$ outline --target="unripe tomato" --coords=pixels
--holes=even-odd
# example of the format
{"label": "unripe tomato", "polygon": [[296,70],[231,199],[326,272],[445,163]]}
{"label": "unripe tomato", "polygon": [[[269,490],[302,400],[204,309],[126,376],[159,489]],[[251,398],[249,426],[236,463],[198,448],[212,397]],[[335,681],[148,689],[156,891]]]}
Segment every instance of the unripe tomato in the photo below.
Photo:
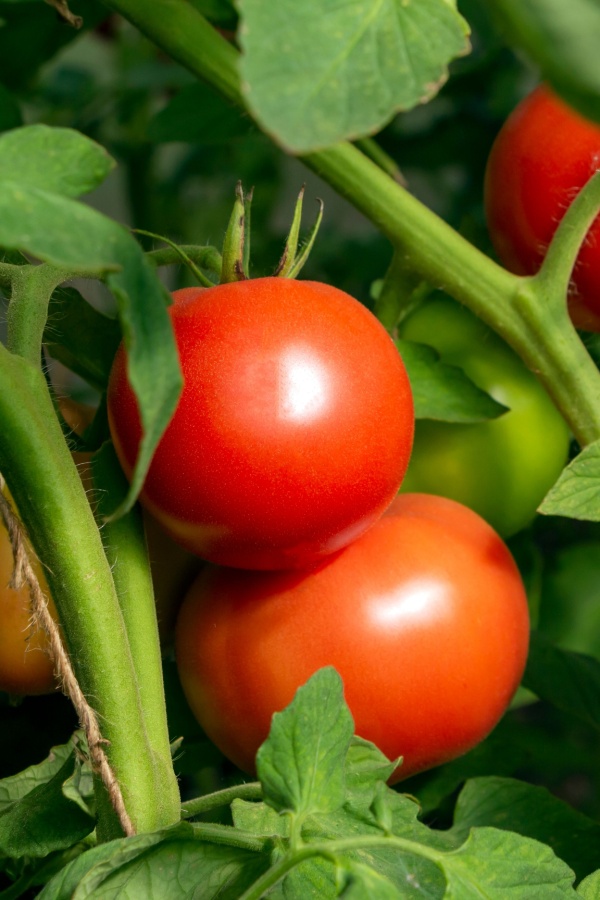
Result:
{"label": "unripe tomato", "polygon": [[443,362],[461,367],[476,384],[510,409],[498,418],[471,424],[459,424],[419,419],[416,425],[413,455],[401,490],[432,493],[448,497],[465,504],[480,514],[504,537],[512,535],[530,523],[542,499],[556,480],[567,460],[570,438],[568,427],[539,382],[510,347],[464,307],[440,293],[408,317],[402,328],[402,337],[431,345],[440,353]]}
{"label": "unripe tomato", "polygon": [[[489,158],[485,181],[485,204],[489,230],[498,256],[510,270],[518,274],[533,274],[538,270],[548,245],[566,208],[600,165],[600,126],[584,118],[542,84],[522,101],[508,118],[496,139]],[[596,219],[580,252],[574,272],[569,301],[571,316],[576,327],[600,332],[600,220]]]}
{"label": "unripe tomato", "polygon": [[[303,567],[343,547],[363,533],[376,521],[395,496],[407,466],[412,442],[414,418],[410,386],[402,361],[384,328],[366,308],[345,293],[327,285],[280,278],[264,278],[175,293],[170,311],[185,383],[179,404],[150,465],[141,500],[167,531],[186,548],[211,561],[243,568],[271,569]],[[141,438],[137,403],[126,377],[125,353],[122,347],[115,358],[108,391],[109,420],[117,453],[127,474],[132,471]]]}
{"label": "unripe tomato", "polygon": [[341,675],[357,735],[374,742],[389,758],[405,757],[392,781],[447,761],[469,750],[489,733],[504,712],[519,683],[527,655],[529,630],[528,609],[522,581],[511,555],[497,534],[476,513],[447,499],[425,495],[399,495],[381,519],[361,538],[306,572],[247,572],[208,565],[186,597],[177,623],[176,652],[179,675],[191,709],[210,738],[238,767],[252,773],[257,749],[268,734],[272,715],[291,702],[296,689],[321,667],[332,664]]}

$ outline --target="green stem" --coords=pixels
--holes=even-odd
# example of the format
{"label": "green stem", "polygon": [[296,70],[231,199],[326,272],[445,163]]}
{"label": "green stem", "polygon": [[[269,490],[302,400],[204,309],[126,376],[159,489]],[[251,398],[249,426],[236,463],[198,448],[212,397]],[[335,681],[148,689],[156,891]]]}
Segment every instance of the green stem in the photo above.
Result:
{"label": "green stem", "polygon": [[259,781],[234,786],[187,801],[183,804],[181,814],[184,820],[210,811],[214,809],[230,805],[234,799],[241,799],[249,801],[257,801],[262,799],[262,787]]}
{"label": "green stem", "polygon": [[[141,512],[137,505],[118,520],[104,522],[101,532],[103,542],[117,592],[131,651],[148,743],[152,757],[155,776],[154,796],[161,811],[160,818],[163,825],[173,824],[180,819],[180,795],[171,759],[155,601]],[[111,443],[106,443],[92,458],[92,471],[97,494],[96,515],[100,523],[127,494],[128,485]]]}
{"label": "green stem", "polygon": [[119,782],[127,811],[137,831],[153,830],[167,823],[162,819],[160,803],[154,793],[154,768],[144,722],[131,654],[110,568],[84,488],[62,433],[43,375],[39,369],[0,346],[0,469],[7,482],[36,553],[44,565],[50,590],[58,611],[69,655],[81,688],[97,714],[103,737],[107,740],[106,753]]}
{"label": "green stem", "polygon": [[146,257],[157,267],[178,264],[182,263],[181,251],[193,262],[197,265],[219,275],[221,270],[222,262],[221,255],[217,249],[211,246],[181,245],[177,251],[171,247],[159,248],[146,253]]}
{"label": "green stem", "polygon": [[48,265],[25,265],[12,267],[11,277],[12,291],[7,313],[7,346],[10,351],[25,358],[34,365],[39,365],[41,357],[42,341],[47,319],[50,298],[55,288],[64,281],[69,274]]}
{"label": "green stem", "polygon": [[[510,274],[467,241],[351,144],[341,143],[299,158],[369,218],[389,239],[406,267],[425,280],[443,289],[467,306],[508,342],[540,378],[582,445],[600,438],[600,413],[597,408],[600,391],[600,377],[566,315],[549,328],[544,317],[542,300],[538,295],[534,311],[531,301],[537,293],[530,281]],[[243,106],[243,99],[237,68],[239,55],[186,0],[155,0],[151,5],[142,0],[105,0],[110,7],[121,13],[177,61]],[[565,335],[557,348],[557,326],[564,327]]]}
{"label": "green stem", "polygon": [[423,857],[439,865],[445,854],[423,844],[393,836],[380,835],[382,836],[363,836],[324,843],[310,843],[285,855],[259,878],[241,896],[238,900],[259,900],[291,871],[294,867],[307,860],[316,857],[328,859],[336,865],[339,855],[348,852],[382,848],[392,848],[402,852]]}
{"label": "green stem", "polygon": [[262,837],[250,832],[244,831],[233,826],[210,823],[190,823],[189,827],[193,828],[195,837],[201,840],[228,846],[232,846],[260,853],[268,852],[272,846],[273,841],[271,837]]}

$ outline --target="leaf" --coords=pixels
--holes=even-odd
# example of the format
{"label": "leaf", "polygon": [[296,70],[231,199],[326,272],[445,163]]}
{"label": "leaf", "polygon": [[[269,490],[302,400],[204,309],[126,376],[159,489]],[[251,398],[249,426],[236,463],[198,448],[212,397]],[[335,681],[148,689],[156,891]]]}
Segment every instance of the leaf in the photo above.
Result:
{"label": "leaf", "polygon": [[243,87],[250,110],[262,127],[289,151],[303,153],[378,131],[400,110],[408,110],[432,97],[447,78],[447,63],[468,50],[468,26],[447,0],[309,0],[282,0],[272,5],[261,0],[240,0],[238,6],[242,21],[239,34],[243,52],[241,67]]}
{"label": "leaf", "polygon": [[564,862],[556,857],[550,848],[539,842],[497,829],[484,827],[472,830],[468,839],[456,852],[440,857],[440,865],[447,879],[447,889],[443,900],[505,900],[513,896],[522,900],[557,900],[568,897],[577,897],[573,888],[574,874]]}
{"label": "leaf", "polygon": [[359,863],[344,864],[343,873],[345,880],[345,886],[339,896],[347,900],[372,900],[376,898],[380,900],[400,900],[407,895],[400,892],[397,887],[386,878],[378,874],[374,869]]}
{"label": "leaf", "polygon": [[600,70],[597,64],[597,49],[600,42],[600,8],[596,0],[569,0],[569,4],[561,0],[492,0],[489,7],[497,13],[510,41],[525,52],[540,69],[543,79],[547,81],[571,104],[583,114],[600,122]]}
{"label": "leaf", "polygon": [[531,643],[529,649],[529,657],[523,678],[523,685],[531,690],[542,700],[546,700],[558,708],[577,717],[594,728],[600,729],[600,662],[589,656],[555,647],[535,630],[531,636]]}
{"label": "leaf", "polygon": [[158,112],[150,122],[148,128],[148,138],[156,143],[181,141],[202,144],[216,144],[248,133],[253,127],[252,122],[248,117],[244,117],[240,110],[229,105],[223,98],[207,85],[199,82],[183,87],[165,108]]}
{"label": "leaf", "polygon": [[600,441],[596,441],[584,448],[581,452],[563,471],[558,480],[543,500],[538,512],[547,515],[558,515],[576,519],[600,522]]}
{"label": "leaf", "polygon": [[121,226],[87,206],[36,187],[0,179],[0,246],[27,252],[40,259],[72,271],[106,272],[106,283],[116,298],[127,351],[129,381],[137,396],[144,434],[127,501],[123,511],[131,507],[140,489],[153,452],[174,410],[182,383],[176,348],[166,304],[168,297],[153,268],[132,236]]}
{"label": "leaf", "polygon": [[442,362],[436,350],[429,346],[416,342],[398,339],[396,343],[406,368],[412,387],[416,418],[433,419],[458,423],[472,423],[498,417],[505,412],[506,408],[473,383],[469,377],[458,367]]}
{"label": "leaf", "polygon": [[577,896],[582,900],[596,900],[600,895],[600,868],[579,884],[577,892]]}
{"label": "leaf", "polygon": [[39,900],[84,900],[92,897],[96,900],[138,900],[142,897],[159,897],[163,900],[179,900],[183,897],[201,896],[203,900],[236,900],[269,866],[268,856],[236,847],[210,843],[196,839],[192,825],[182,824],[168,830],[114,841],[99,846],[81,855],[50,881],[39,896]]}
{"label": "leaf", "polygon": [[190,4],[195,8],[211,22],[223,28],[235,28],[237,21],[237,16],[235,8],[231,0],[189,0]]}
{"label": "leaf", "polygon": [[29,857],[43,857],[51,852],[67,848],[86,837],[94,828],[94,820],[86,810],[82,809],[81,804],[72,802],[63,790],[64,783],[73,776],[75,760],[72,753],[50,780],[35,787],[22,798],[5,807],[0,815],[0,854],[14,858]]}
{"label": "leaf", "polygon": [[39,188],[68,197],[76,197],[91,191],[103,182],[116,164],[103,147],[73,129],[50,127],[43,125],[31,125],[6,132],[0,136],[0,171],[4,177],[20,184]]}
{"label": "leaf", "polygon": [[78,740],[75,735],[69,742],[52,748],[48,756],[43,762],[29,767],[17,774],[0,780],[0,814],[13,805],[15,801],[22,799],[35,788],[49,782],[63,767],[65,763],[73,754],[73,748]]}
{"label": "leaf", "polygon": [[314,812],[325,812],[343,805],[345,791],[343,763],[352,737],[354,726],[350,712],[344,701],[342,680],[335,670],[329,666],[318,671],[298,690],[291,704],[281,712],[274,715],[269,736],[257,753],[256,766],[263,788],[265,801],[277,811],[291,811],[305,815]]}
{"label": "leaf", "polygon": [[16,128],[22,124],[22,118],[20,109],[16,98],[0,83],[0,131]]}
{"label": "leaf", "polygon": [[460,794],[455,809],[452,833],[465,839],[470,828],[477,826],[490,826],[514,832],[549,845],[555,853],[569,865],[580,879],[594,871],[598,864],[598,847],[600,843],[600,824],[574,809],[565,802],[555,797],[545,788],[531,785],[514,779],[494,777],[481,777],[468,781]]}
{"label": "leaf", "polygon": [[59,287],[53,294],[50,300],[48,318],[44,335],[44,342],[51,356],[59,361],[100,391],[105,390],[114,357],[121,339],[121,332],[117,321],[104,315],[92,307],[75,288],[67,287]]}

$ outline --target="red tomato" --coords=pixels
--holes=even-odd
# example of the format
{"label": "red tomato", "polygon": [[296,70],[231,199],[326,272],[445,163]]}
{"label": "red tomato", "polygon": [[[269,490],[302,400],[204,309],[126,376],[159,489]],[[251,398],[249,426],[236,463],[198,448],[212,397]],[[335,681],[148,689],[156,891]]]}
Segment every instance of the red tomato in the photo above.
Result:
{"label": "red tomato", "polygon": [[[518,274],[534,274],[538,269],[557,226],[570,203],[600,165],[600,126],[585,119],[559,99],[545,86],[540,86],[522,101],[507,120],[496,139],[489,158],[485,183],[485,204],[490,234],[499,257],[508,268]],[[577,327],[600,332],[600,219],[596,219],[576,262],[569,302],[572,319]]]}
{"label": "red tomato", "polygon": [[[369,528],[390,504],[400,485],[408,463],[415,421],[409,381],[395,346],[374,315],[347,294],[323,284],[276,278],[264,278],[175,293],[170,310],[184,378],[184,388],[177,409],[151,463],[141,499],[165,529],[186,548],[211,561],[251,570],[303,567],[350,543]],[[117,453],[126,472],[130,473],[138,452],[140,428],[137,404],[126,377],[123,348],[115,359],[108,392],[109,421]]]}
{"label": "red tomato", "polygon": [[504,543],[487,523],[468,508],[448,499],[422,494],[399,495],[387,512],[363,537],[308,572],[249,573],[209,565],[185,598],[177,624],[176,651],[179,673],[190,707],[210,738],[239,767],[252,773],[256,751],[268,734],[272,715],[291,702],[296,689],[321,667],[332,664],[341,674],[357,734],[377,744],[389,758],[405,757],[392,782],[452,759],[473,747],[489,733],[506,709],[519,683],[527,657],[529,624],[526,596],[518,570]]}

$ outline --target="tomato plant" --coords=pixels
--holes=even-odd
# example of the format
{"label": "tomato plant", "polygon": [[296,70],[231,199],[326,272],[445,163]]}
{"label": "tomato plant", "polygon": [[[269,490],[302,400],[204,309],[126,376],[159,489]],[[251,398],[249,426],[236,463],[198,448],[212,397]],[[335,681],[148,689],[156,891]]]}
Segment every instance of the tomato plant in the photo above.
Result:
{"label": "tomato plant", "polygon": [[395,780],[457,757],[484,738],[503,714],[521,678],[527,653],[529,626],[526,596],[516,565],[500,538],[478,515],[448,499],[415,494],[399,496],[383,517],[363,537],[307,573],[252,573],[212,567],[193,584],[179,615],[176,637],[176,653],[181,681],[191,707],[204,729],[221,750],[245,771],[253,771],[256,751],[268,733],[272,714],[289,704],[297,688],[320,667],[333,664],[341,675],[357,734],[377,744],[391,760],[403,755],[403,765],[395,771]]}
{"label": "tomato plant", "polygon": [[440,354],[444,362],[461,367],[476,384],[509,409],[496,419],[467,424],[422,420],[417,421],[413,453],[403,487],[407,491],[423,491],[452,498],[474,509],[506,538],[530,523],[538,506],[559,475],[567,459],[570,436],[565,422],[536,378],[509,347],[466,309],[443,295],[436,295],[410,315],[402,326],[403,337],[432,345]]}
{"label": "tomato plant", "polygon": [[[271,569],[305,566],[349,543],[370,527],[394,498],[408,463],[414,424],[411,389],[401,360],[388,335],[368,310],[345,293],[323,284],[279,278],[262,278],[185,292],[170,308],[185,385],[175,413],[157,449],[145,481],[142,501],[168,532],[186,548],[211,561],[246,568]],[[141,437],[135,397],[126,380],[125,355],[121,349],[115,361],[107,394],[112,436],[125,471],[132,471]]]}
{"label": "tomato plant", "polygon": [[[485,205],[490,232],[499,257],[513,272],[531,275],[537,271],[556,228],[570,202],[597,169],[600,156],[600,126],[577,113],[545,85],[541,85],[523,100],[505,122],[492,148],[487,167],[485,187]],[[574,271],[569,303],[572,319],[579,328],[600,331],[600,221],[596,221],[580,251]]]}

